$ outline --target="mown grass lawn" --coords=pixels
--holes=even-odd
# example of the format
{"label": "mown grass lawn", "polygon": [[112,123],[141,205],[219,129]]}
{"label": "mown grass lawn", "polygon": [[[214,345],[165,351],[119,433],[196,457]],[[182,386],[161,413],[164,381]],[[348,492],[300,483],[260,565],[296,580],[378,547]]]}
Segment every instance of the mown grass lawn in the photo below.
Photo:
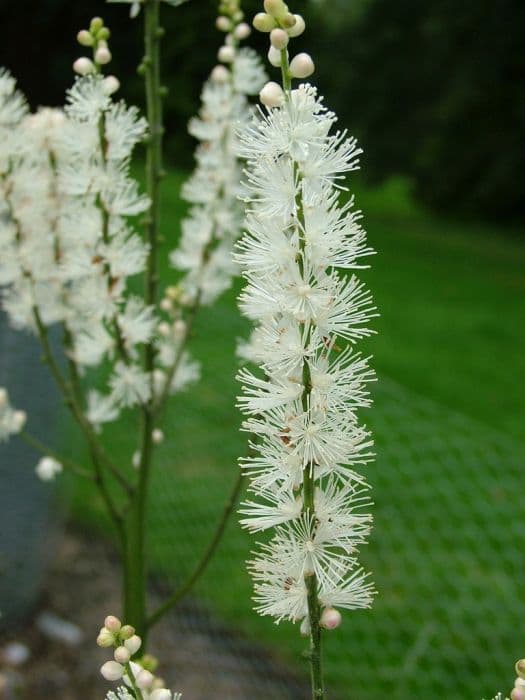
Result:
{"label": "mown grass lawn", "polygon": [[[451,221],[428,214],[412,204],[401,181],[393,181],[382,189],[368,190],[357,185],[357,202],[364,211],[370,241],[378,253],[365,275],[382,314],[376,325],[379,334],[366,343],[365,352],[373,352],[380,379],[393,380],[442,406],[420,420],[422,435],[432,434],[432,422],[446,450],[448,408],[480,421],[472,432],[472,441],[485,440],[485,425],[508,434],[512,446],[524,441],[525,431],[521,379],[525,373],[525,248],[516,231]],[[439,482],[429,457],[399,465],[401,478],[380,471],[392,467],[394,459],[381,460],[370,471],[370,480],[377,487],[378,519],[372,549],[364,555],[381,582],[372,629],[367,621],[369,613],[359,612],[347,618],[343,627],[327,640],[327,675],[336,697],[375,700],[385,694],[398,698],[423,696],[478,698],[498,689],[480,685],[481,681],[498,684],[507,653],[509,674],[515,658],[500,638],[514,634],[507,615],[493,623],[499,649],[485,657],[471,645],[483,643],[462,625],[448,641],[451,652],[440,667],[440,687],[431,672],[425,687],[413,683],[432,666],[432,637],[446,619],[429,620],[430,596],[453,596],[451,607],[461,619],[461,606],[469,608],[469,589],[441,586],[457,520],[436,543],[424,540],[434,527],[426,523],[421,541],[413,539],[420,524],[432,511],[432,523],[440,523],[436,492],[443,490],[443,501],[461,508],[459,488],[472,499],[493,486],[493,472],[479,473],[479,482],[472,484],[473,455],[467,471]],[[175,397],[165,419],[166,442],[159,448],[151,513],[151,555],[156,570],[180,581],[191,570],[213,529],[236,472],[236,458],[245,452],[245,439],[238,431],[240,416],[234,406],[236,393],[234,348],[238,337],[247,333],[247,325],[234,308],[237,288],[226,294],[214,308],[200,312],[191,351],[202,361],[202,381],[194,391]],[[217,557],[199,586],[198,593],[225,621],[270,647],[297,667],[303,643],[291,625],[274,626],[269,619],[258,618],[250,611],[250,583],[242,565],[253,542],[232,521]],[[410,411],[411,393],[379,393],[376,420],[379,443],[392,453],[389,418],[405,427],[407,437],[418,430],[418,413]],[[172,171],[164,185],[164,251],[175,245],[183,206],[176,195],[183,176]],[[104,521],[96,497],[83,486],[75,490],[73,517],[99,527]],[[135,447],[128,442],[136,427],[129,421],[106,432],[115,459],[128,465]],[[469,561],[464,581],[480,578],[484,597],[494,588],[491,559],[460,551]],[[500,522],[485,525],[495,528],[491,552],[515,547],[515,535],[504,521],[509,505],[498,503],[494,507]],[[417,523],[397,517],[417,503],[408,485],[415,487],[420,503]],[[517,592],[509,569],[498,584],[508,598]],[[410,654],[422,633],[429,657],[415,660]],[[383,673],[373,670],[368,684],[354,679],[354,669],[378,669],[383,660]],[[422,594],[414,583],[419,568],[423,568],[428,587]],[[398,526],[394,527],[388,519],[393,502]],[[462,673],[466,680],[461,689],[456,678]],[[394,682],[397,667],[406,675]],[[499,666],[484,668],[497,657]],[[63,437],[70,446],[72,432]],[[370,411],[370,423],[374,425],[374,409]],[[164,269],[169,284],[174,277]]]}

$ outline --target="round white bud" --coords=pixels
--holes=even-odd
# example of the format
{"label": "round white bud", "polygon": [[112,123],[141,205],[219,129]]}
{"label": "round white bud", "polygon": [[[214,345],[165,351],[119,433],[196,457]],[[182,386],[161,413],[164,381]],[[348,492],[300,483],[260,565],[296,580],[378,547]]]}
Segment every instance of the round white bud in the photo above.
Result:
{"label": "round white bud", "polygon": [[225,16],[219,16],[216,20],[216,26],[219,31],[227,32],[230,31],[231,27],[231,21]]}
{"label": "round white bud", "polygon": [[8,396],[7,392],[5,388],[0,388],[0,409],[4,408],[7,406],[8,402]]}
{"label": "round white bud", "polygon": [[514,687],[511,692],[510,695],[511,700],[525,700],[525,691],[520,688]]}
{"label": "round white bud", "polygon": [[43,481],[49,481],[54,480],[56,475],[62,472],[62,465],[56,460],[50,457],[44,457],[39,460],[36,467],[35,471],[38,477]]}
{"label": "round white bud", "polygon": [[278,17],[286,13],[288,9],[285,3],[281,0],[264,0],[264,8],[266,12],[274,17]]}
{"label": "round white bud", "polygon": [[112,646],[115,642],[115,638],[113,633],[105,627],[102,627],[97,638],[96,642],[99,647],[106,648]]}
{"label": "round white bud", "polygon": [[105,618],[104,622],[104,626],[111,632],[116,633],[120,631],[122,625],[120,620],[116,616],[110,615]]}
{"label": "round white bud", "polygon": [[179,319],[173,323],[173,331],[176,336],[179,337],[183,336],[186,332],[187,328],[187,324],[183,319]]}
{"label": "round white bud", "polygon": [[89,58],[85,57],[79,57],[73,64],[73,69],[78,75],[85,76],[95,72],[95,67],[93,63]]}
{"label": "round white bud", "polygon": [[170,327],[168,323],[164,321],[158,324],[158,331],[161,336],[166,337],[170,335]]}
{"label": "round white bud", "polygon": [[219,49],[218,54],[218,60],[224,63],[230,63],[234,60],[235,56],[235,49],[231,46],[224,45]]}
{"label": "round white bud", "polygon": [[21,410],[17,410],[13,412],[11,424],[12,424],[12,429],[16,432],[20,432],[23,428],[27,420],[27,415],[25,411]]}
{"label": "round white bud", "polygon": [[169,298],[165,297],[160,301],[160,306],[161,310],[168,312],[172,309],[172,302]]}
{"label": "round white bud", "polygon": [[151,692],[149,696],[149,700],[172,700],[172,695],[169,689],[163,688],[157,688]]}
{"label": "round white bud", "polygon": [[124,641],[124,645],[131,655],[133,655],[140,649],[142,641],[139,636],[135,634],[135,635]]}
{"label": "round white bud", "polygon": [[271,65],[275,67],[281,67],[281,52],[277,49],[271,46],[268,52],[268,59]]}
{"label": "round white bud", "polygon": [[157,428],[152,431],[152,439],[154,444],[159,444],[163,442],[164,438],[164,434],[162,430],[158,428]]}
{"label": "round white bud", "polygon": [[251,33],[251,29],[249,25],[245,22],[241,22],[234,30],[234,35],[237,40],[243,40],[249,37]]}
{"label": "round white bud", "polygon": [[132,466],[136,469],[140,468],[141,455],[140,451],[135,451],[132,456]]}
{"label": "round white bud", "polygon": [[228,70],[225,66],[221,65],[216,65],[213,69],[211,73],[211,78],[214,82],[219,83],[224,83],[228,81],[230,74]]}
{"label": "round white bud", "polygon": [[276,23],[274,19],[271,15],[261,12],[256,14],[253,20],[253,25],[255,29],[261,32],[267,33],[276,27]]}
{"label": "round white bud", "polygon": [[328,630],[333,630],[340,626],[342,619],[341,613],[337,609],[333,608],[325,608],[321,615],[320,622],[320,626]]}
{"label": "round white bud", "polygon": [[105,46],[99,46],[95,52],[94,59],[97,64],[103,65],[108,64],[111,60],[112,56],[110,50]]}
{"label": "round white bud", "polygon": [[298,53],[292,60],[290,64],[290,74],[295,78],[300,78],[300,79],[308,77],[315,71],[315,65],[310,55],[306,53]]}
{"label": "round white bud", "polygon": [[139,671],[135,678],[135,682],[138,688],[142,689],[146,689],[150,687],[154,681],[154,677],[152,673],[145,669],[141,669],[143,670]]}
{"label": "round white bud", "polygon": [[280,28],[276,28],[271,31],[270,36],[271,45],[278,50],[282,50],[288,45],[289,39],[287,32]]}
{"label": "round white bud", "polygon": [[104,91],[107,95],[111,95],[118,91],[120,87],[120,81],[114,75],[109,75],[103,79],[103,85]]}
{"label": "round white bud", "polygon": [[109,681],[114,681],[118,680],[123,677],[124,671],[124,667],[119,663],[115,661],[108,661],[101,667],[100,672],[105,679]]}
{"label": "round white bud", "polygon": [[77,40],[80,45],[87,47],[93,46],[94,42],[94,38],[92,34],[87,30],[80,30],[77,35]]}
{"label": "round white bud", "polygon": [[279,107],[284,103],[285,95],[280,85],[275,82],[270,81],[263,87],[259,94],[259,96],[261,103],[270,108]]}
{"label": "round white bud", "polygon": [[296,21],[294,25],[290,27],[286,30],[290,37],[296,37],[300,35],[304,32],[306,27],[304,18],[298,14],[294,15]]}
{"label": "round white bud", "polygon": [[524,691],[525,691],[525,679],[521,678],[521,676],[519,676],[515,679],[514,686]]}
{"label": "round white bud", "polygon": [[131,657],[130,651],[124,646],[120,646],[115,649],[114,653],[114,657],[115,661],[121,664],[125,664],[129,662]]}

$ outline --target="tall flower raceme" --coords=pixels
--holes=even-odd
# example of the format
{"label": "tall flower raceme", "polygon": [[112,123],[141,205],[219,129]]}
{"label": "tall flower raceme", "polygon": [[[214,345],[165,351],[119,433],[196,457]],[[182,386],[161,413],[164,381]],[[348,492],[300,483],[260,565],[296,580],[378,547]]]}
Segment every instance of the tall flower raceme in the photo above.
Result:
{"label": "tall flower raceme", "polygon": [[238,374],[244,388],[238,404],[247,417],[242,426],[258,438],[252,445],[255,455],[241,461],[251,480],[251,498],[241,505],[242,525],[253,532],[272,530],[272,538],[262,545],[249,566],[255,585],[255,601],[258,612],[281,620],[300,621],[302,633],[309,635],[313,698],[324,698],[321,662],[321,630],[339,626],[342,609],[369,608],[375,590],[356,559],[357,548],[365,541],[371,526],[366,479],[354,469],[372,460],[370,433],[359,423],[358,410],[371,405],[366,385],[375,378],[366,358],[352,348],[355,342],[372,334],[368,322],[376,314],[369,292],[352,271],[365,267],[361,259],[371,253],[352,201],[342,204],[339,197],[345,174],[357,169],[359,152],[355,140],[333,129],[337,117],[325,107],[315,88],[305,83],[292,90],[291,79],[308,77],[314,70],[310,55],[300,54],[289,61],[287,43],[305,29],[303,18],[292,14],[281,0],[265,0],[265,12],[255,16],[254,27],[271,33],[270,62],[281,67],[284,84],[270,83],[261,90],[261,101],[268,107],[240,132],[240,155],[248,161],[245,182],[247,207],[246,232],[237,247],[236,258],[248,283],[239,298],[241,311],[256,324],[250,343],[244,349],[244,355],[259,366],[259,372],[242,369]]}
{"label": "tall flower raceme", "polygon": [[[244,22],[239,0],[230,0],[220,4],[217,28],[225,33],[225,42],[218,52],[219,65],[215,66],[203,87],[200,114],[189,121],[189,132],[200,142],[195,152],[196,168],[183,187],[182,196],[191,206],[189,213],[182,223],[182,234],[178,246],[170,255],[172,266],[184,273],[178,287],[168,289],[162,305],[176,316],[178,307],[191,317],[199,305],[209,305],[231,285],[232,276],[238,271],[232,260],[233,247],[240,234],[244,217],[244,208],[240,200],[241,163],[237,155],[238,145],[236,130],[240,124],[247,124],[253,112],[248,97],[257,94],[268,78],[259,58],[253,50],[238,46],[251,32],[249,25]],[[191,326],[189,323],[178,332],[187,335]],[[177,336],[177,324],[173,330]]]}

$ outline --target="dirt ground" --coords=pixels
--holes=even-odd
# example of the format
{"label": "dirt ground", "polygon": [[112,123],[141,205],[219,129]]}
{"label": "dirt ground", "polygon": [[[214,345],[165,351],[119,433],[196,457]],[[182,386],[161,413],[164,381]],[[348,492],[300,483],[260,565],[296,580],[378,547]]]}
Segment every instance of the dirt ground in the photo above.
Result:
{"label": "dirt ground", "polygon": [[[95,639],[105,615],[119,610],[119,570],[114,555],[106,545],[76,533],[69,533],[64,537],[48,577],[46,592],[32,618],[23,627],[0,639],[0,700],[102,700],[113,684],[104,681],[97,670],[110,658],[108,651],[96,647]],[[194,601],[188,600],[178,613],[160,624],[151,640],[151,651],[162,661],[157,674],[163,677],[169,687],[183,693],[183,700],[302,700],[308,696],[306,690],[275,657],[223,627]],[[29,658],[24,660],[24,649]]]}

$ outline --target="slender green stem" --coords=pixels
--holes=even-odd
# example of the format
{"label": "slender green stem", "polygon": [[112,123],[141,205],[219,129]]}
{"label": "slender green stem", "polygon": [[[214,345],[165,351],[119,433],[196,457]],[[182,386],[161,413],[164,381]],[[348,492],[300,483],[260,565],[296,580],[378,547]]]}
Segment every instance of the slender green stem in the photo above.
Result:
{"label": "slender green stem", "polygon": [[93,480],[94,474],[73,461],[61,455],[35,437],[26,431],[19,432],[19,437],[36,450],[42,454],[50,457],[56,460],[66,468],[81,477]]}
{"label": "slender green stem", "polygon": [[205,571],[222,539],[226,526],[240,494],[244,479],[242,472],[239,472],[231,493],[224,507],[223,513],[213,536],[200,560],[192,573],[185,582],[168,597],[149,618],[147,622],[147,628],[149,629],[153,626],[174,606],[191,590],[196,582]]}
{"label": "slender green stem", "polygon": [[132,669],[129,662],[125,664],[126,674],[129,680],[131,687],[134,692],[136,700],[144,700],[144,697],[141,691],[136,684]]}

